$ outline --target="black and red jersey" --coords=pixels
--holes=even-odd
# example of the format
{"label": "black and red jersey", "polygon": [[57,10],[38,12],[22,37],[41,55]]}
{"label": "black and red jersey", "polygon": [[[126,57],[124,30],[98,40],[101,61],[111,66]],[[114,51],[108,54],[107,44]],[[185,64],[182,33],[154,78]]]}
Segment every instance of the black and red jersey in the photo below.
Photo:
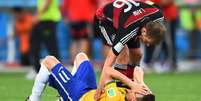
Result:
{"label": "black and red jersey", "polygon": [[153,3],[149,1],[143,1],[145,2],[140,1],[130,0],[116,0],[106,5],[102,8],[99,8],[96,12],[94,23],[95,30],[98,35],[102,38],[104,43],[112,46],[113,52],[117,55],[118,55],[125,45],[126,44],[127,44],[129,48],[139,48],[139,40],[136,40],[136,36],[141,33],[138,33],[140,28],[144,26],[147,22],[152,21],[159,20],[163,21],[164,18],[162,12],[159,7]]}

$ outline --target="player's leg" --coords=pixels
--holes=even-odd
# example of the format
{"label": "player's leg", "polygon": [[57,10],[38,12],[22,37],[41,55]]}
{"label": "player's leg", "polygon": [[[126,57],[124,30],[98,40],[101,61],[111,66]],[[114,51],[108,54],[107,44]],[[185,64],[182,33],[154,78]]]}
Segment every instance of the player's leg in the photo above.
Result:
{"label": "player's leg", "polygon": [[[39,72],[35,80],[34,85],[32,89],[32,93],[29,99],[29,101],[39,101],[43,91],[44,90],[47,83],[48,82],[50,83],[48,84],[58,90],[59,94],[65,99],[71,99],[71,98],[68,93],[69,93],[68,86],[69,88],[71,84],[68,84],[71,82],[69,81],[72,77],[71,73],[66,69],[65,68],[54,56],[46,56],[45,59],[43,59],[41,63],[41,67]],[[50,73],[51,70],[51,75]],[[71,88],[73,88],[72,86]]]}
{"label": "player's leg", "polygon": [[[76,55],[74,62],[74,67],[71,73],[66,70],[55,57],[49,56],[44,60],[44,63],[47,67],[53,73],[51,73],[49,81],[50,85],[57,89],[59,93],[62,97],[64,99],[71,99],[76,100],[80,98],[84,93],[90,91],[88,90],[95,89],[96,87],[96,77],[92,66],[89,61],[89,59],[85,53],[81,52]],[[74,78],[73,76],[74,74]],[[84,82],[86,83],[83,83]],[[85,88],[86,87],[88,88]]]}
{"label": "player's leg", "polygon": [[51,60],[50,60],[45,61],[45,62],[49,70],[51,70],[51,74],[49,77],[49,85],[57,89],[59,93],[62,97],[64,99],[74,100],[77,101],[82,95],[90,90],[95,89],[96,89],[96,78],[92,65],[91,65],[87,56],[85,53],[78,53],[75,58],[73,72],[72,74],[59,63],[58,62],[56,59],[52,59],[50,56]]}
{"label": "player's leg", "polygon": [[55,58],[52,56],[47,56],[43,61],[42,59],[41,66],[39,72],[36,77],[32,90],[32,93],[29,99],[31,101],[39,101],[44,89],[45,89],[45,87],[48,81],[50,73],[49,71],[52,69],[50,68],[59,63],[59,61]]}

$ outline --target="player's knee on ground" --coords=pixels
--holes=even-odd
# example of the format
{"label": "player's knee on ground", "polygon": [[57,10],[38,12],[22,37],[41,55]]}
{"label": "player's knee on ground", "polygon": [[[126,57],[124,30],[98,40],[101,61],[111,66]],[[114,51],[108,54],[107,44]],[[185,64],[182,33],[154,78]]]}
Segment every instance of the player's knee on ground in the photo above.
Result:
{"label": "player's knee on ground", "polygon": [[74,67],[78,68],[80,64],[84,61],[89,60],[86,54],[82,52],[81,52],[77,54],[74,61]]}
{"label": "player's knee on ground", "polygon": [[57,57],[51,56],[46,56],[44,60],[43,59],[41,63],[45,65],[48,69],[49,70],[51,70],[56,64],[61,63],[55,58]]}

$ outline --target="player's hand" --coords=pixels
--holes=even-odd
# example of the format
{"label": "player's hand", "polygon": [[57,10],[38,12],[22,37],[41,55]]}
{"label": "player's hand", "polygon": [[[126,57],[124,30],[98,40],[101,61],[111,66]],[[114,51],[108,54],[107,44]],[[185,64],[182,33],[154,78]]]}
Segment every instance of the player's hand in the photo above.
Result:
{"label": "player's hand", "polygon": [[144,95],[148,95],[147,94],[148,89],[142,84],[140,84],[134,83],[132,89],[131,87],[132,91],[134,91],[136,93]]}
{"label": "player's hand", "polygon": [[127,92],[126,97],[127,101],[136,101],[136,97],[135,92],[131,91],[133,90],[127,89]]}
{"label": "player's hand", "polygon": [[97,101],[98,101],[103,91],[103,90],[98,88],[95,93],[94,96],[94,100]]}
{"label": "player's hand", "polygon": [[147,92],[146,90],[146,95],[151,94],[152,94],[152,92],[146,84],[144,84],[142,85],[146,88]]}

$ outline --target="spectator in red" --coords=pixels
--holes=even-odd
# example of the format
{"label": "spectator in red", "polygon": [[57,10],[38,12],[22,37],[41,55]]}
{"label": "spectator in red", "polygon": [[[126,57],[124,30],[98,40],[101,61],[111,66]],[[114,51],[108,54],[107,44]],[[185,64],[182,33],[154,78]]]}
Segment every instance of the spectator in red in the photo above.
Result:
{"label": "spectator in red", "polygon": [[98,3],[96,0],[64,0],[63,2],[62,9],[62,13],[64,17],[65,22],[68,24],[69,24],[70,30],[70,34],[72,38],[72,41],[70,49],[71,59],[72,60],[74,60],[75,55],[80,51],[82,51],[88,54],[89,54],[90,48],[89,46],[90,44],[91,29],[91,24],[93,20],[93,17],[95,13]]}

